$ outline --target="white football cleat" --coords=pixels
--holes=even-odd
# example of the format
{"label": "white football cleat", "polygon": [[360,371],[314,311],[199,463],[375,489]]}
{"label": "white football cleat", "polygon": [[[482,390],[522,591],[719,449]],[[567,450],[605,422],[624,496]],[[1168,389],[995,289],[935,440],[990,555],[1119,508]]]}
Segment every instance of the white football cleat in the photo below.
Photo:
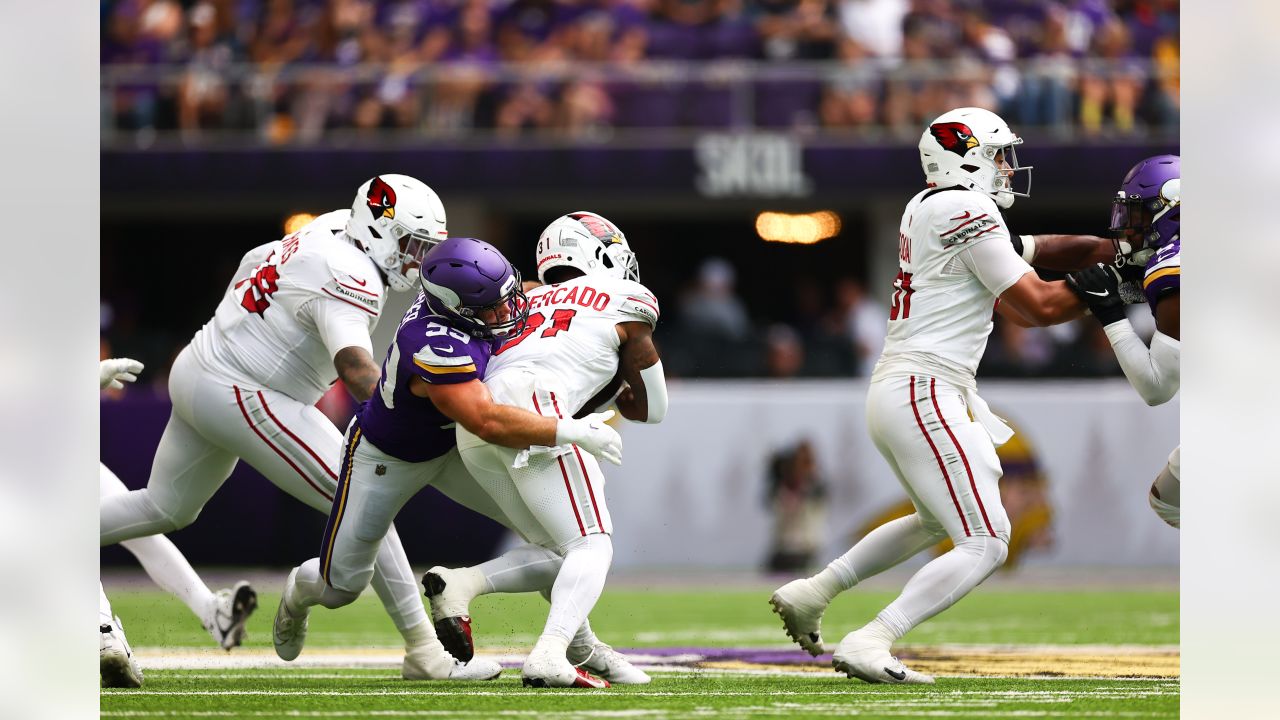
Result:
{"label": "white football cleat", "polygon": [[647,684],[651,682],[651,677],[635,666],[624,656],[602,641],[590,646],[578,646],[570,645],[567,652],[567,660],[576,667],[587,671],[613,684],[625,685],[630,684]]}
{"label": "white football cleat", "polygon": [[303,648],[308,627],[309,617],[309,610],[304,610],[301,616],[294,616],[288,609],[285,602],[285,598],[290,588],[294,587],[298,569],[294,568],[287,580],[273,624],[273,643],[277,656],[286,661],[291,661],[297,658]]}
{"label": "white football cleat", "polygon": [[118,617],[113,622],[100,624],[100,664],[101,686],[113,688],[137,688],[143,685],[143,673],[136,661],[128,644]]}
{"label": "white football cleat", "polygon": [[782,618],[787,635],[813,656],[821,655],[825,651],[820,633],[822,616],[828,604],[827,600],[814,587],[808,578],[794,580],[784,585],[774,592],[770,599],[773,611]]}
{"label": "white football cleat", "polygon": [[870,683],[905,684],[935,684],[934,677],[911,670],[890,654],[889,648],[881,641],[872,639],[855,631],[849,634],[841,641],[833,655],[832,665],[837,671],[845,673],[848,678],[858,678]]}
{"label": "white football cleat", "polygon": [[240,645],[246,636],[245,622],[258,606],[257,594],[248,582],[242,580],[233,587],[220,590],[215,594],[215,601],[212,607],[212,617],[206,618],[204,624],[205,628],[222,648],[228,651]]}
{"label": "white football cleat", "polygon": [[539,643],[527,657],[522,669],[522,685],[526,687],[547,688],[608,688],[611,684],[606,680],[596,677],[581,669],[573,666],[564,655]]}
{"label": "white football cleat", "polygon": [[459,662],[436,646],[434,648],[420,647],[407,650],[402,665],[402,676],[405,680],[418,681],[438,681],[442,680],[463,681],[484,681],[496,679],[502,672],[502,666],[494,661],[483,658],[474,658],[468,663]]}
{"label": "white football cleat", "polygon": [[437,566],[430,569],[421,579],[430,603],[436,635],[446,650],[457,659],[463,662],[471,662],[475,650],[469,613],[469,602],[477,595],[470,568],[452,569]]}

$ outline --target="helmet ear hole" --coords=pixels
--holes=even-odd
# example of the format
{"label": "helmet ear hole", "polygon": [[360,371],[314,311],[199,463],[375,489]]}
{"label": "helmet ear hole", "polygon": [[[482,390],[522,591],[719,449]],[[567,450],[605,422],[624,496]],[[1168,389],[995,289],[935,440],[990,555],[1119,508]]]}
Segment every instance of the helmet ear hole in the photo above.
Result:
{"label": "helmet ear hole", "polygon": [[980,168],[977,166],[969,164],[964,164],[959,167],[966,172],[971,173],[977,172]]}

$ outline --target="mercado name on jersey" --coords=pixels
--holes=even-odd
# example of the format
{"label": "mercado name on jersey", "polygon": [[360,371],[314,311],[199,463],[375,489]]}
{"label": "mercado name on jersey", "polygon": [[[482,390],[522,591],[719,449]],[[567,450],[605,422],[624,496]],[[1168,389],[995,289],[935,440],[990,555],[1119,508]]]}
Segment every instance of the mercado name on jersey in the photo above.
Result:
{"label": "mercado name on jersey", "polygon": [[529,313],[525,324],[518,334],[507,340],[495,354],[485,381],[493,388],[492,379],[518,370],[538,377],[540,387],[557,392],[572,414],[612,380],[617,372],[620,341],[616,325],[628,322],[642,322],[653,328],[659,317],[658,301],[644,286],[631,280],[599,276],[580,276],[562,283],[534,288],[528,294]]}
{"label": "mercado name on jersey", "polygon": [[476,338],[452,326],[446,318],[432,314],[424,293],[420,292],[404,316],[384,362],[381,380],[372,398],[362,405],[357,415],[359,424],[365,438],[383,452],[408,462],[421,462],[439,457],[454,447],[456,436],[452,420],[442,413],[429,399],[413,395],[410,389],[410,379],[417,377],[430,384],[455,384],[483,378],[496,343]]}
{"label": "mercado name on jersey", "polygon": [[1172,242],[1158,249],[1154,255],[1147,262],[1143,283],[1144,291],[1153,314],[1159,301],[1163,298],[1180,292],[1180,238],[1175,238]]}

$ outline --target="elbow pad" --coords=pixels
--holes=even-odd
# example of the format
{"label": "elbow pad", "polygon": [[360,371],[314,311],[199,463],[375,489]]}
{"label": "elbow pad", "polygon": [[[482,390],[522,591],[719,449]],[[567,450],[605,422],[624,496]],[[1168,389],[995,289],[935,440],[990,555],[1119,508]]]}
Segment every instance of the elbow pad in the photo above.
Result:
{"label": "elbow pad", "polygon": [[640,370],[640,376],[645,388],[647,403],[647,414],[645,423],[652,424],[660,423],[664,419],[668,405],[668,399],[664,372],[660,359],[654,366]]}
{"label": "elbow pad", "polygon": [[1135,333],[1127,319],[1109,324],[1104,329],[1112,345],[1122,369],[1133,387],[1149,405],[1158,405],[1168,401],[1178,392],[1180,384],[1180,342],[1157,331],[1153,337],[1149,349]]}

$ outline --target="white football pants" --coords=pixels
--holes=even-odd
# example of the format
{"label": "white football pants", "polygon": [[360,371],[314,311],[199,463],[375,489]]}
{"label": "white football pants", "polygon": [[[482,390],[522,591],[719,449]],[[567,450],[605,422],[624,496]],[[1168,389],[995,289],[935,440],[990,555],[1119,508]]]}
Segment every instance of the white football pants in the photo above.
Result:
{"label": "white football pants", "polygon": [[427,486],[434,485],[456,502],[505,524],[505,518],[493,502],[471,480],[456,450],[451,450],[441,457],[422,462],[407,462],[386,454],[365,438],[357,423],[352,423],[346,437],[336,497],[325,531],[320,557],[301,565],[296,580],[297,602],[302,605],[321,604],[331,608],[352,602],[369,583],[374,574],[376,557],[385,536],[394,530],[391,523],[407,501]]}
{"label": "white football pants", "polygon": [[1010,523],[1001,502],[998,485],[1002,470],[991,438],[980,424],[971,421],[960,390],[925,376],[889,377],[870,384],[867,402],[867,422],[872,439],[910,497],[917,512],[879,527],[815,577],[816,584],[829,596],[902,561],[947,535],[956,547],[925,565],[911,578],[900,595],[865,628],[888,643],[960,600],[1006,560]]}
{"label": "white football pants", "polygon": [[1010,523],[1001,501],[998,483],[1003,471],[988,431],[970,418],[961,390],[926,376],[888,377],[870,385],[867,400],[867,423],[872,440],[906,490],[926,530],[941,527],[954,542],[969,537],[998,537],[1008,543]]}
{"label": "white football pants", "polygon": [[[242,458],[280,489],[321,512],[329,513],[337,484],[337,467],[341,457],[342,435],[319,410],[273,390],[238,384],[202,367],[189,346],[181,352],[170,371],[169,388],[173,410],[156,453],[147,488],[102,499],[100,541],[103,546],[142,536],[169,532],[189,525],[230,474],[237,460]],[[391,529],[378,553],[374,589],[401,631],[427,621],[418,586],[397,534]]]}
{"label": "white football pants", "polygon": [[[514,468],[518,451],[484,442],[461,426],[457,430],[459,454],[474,480],[493,500],[508,520],[506,524],[528,542],[552,549],[563,554],[569,543],[592,534],[612,534],[612,525],[605,497],[605,478],[596,457],[571,444],[568,452],[557,456],[549,453],[531,454],[525,467]],[[490,387],[495,402],[523,408],[544,415],[562,417],[571,409],[561,408],[555,392],[535,388],[530,381]]]}
{"label": "white football pants", "polygon": [[[213,614],[216,597],[194,570],[172,541],[162,535],[154,535],[125,541],[121,543],[136,558],[153,581],[162,588],[182,600],[203,624],[207,624]],[[100,462],[100,499],[128,493],[127,486],[108,468]]]}

